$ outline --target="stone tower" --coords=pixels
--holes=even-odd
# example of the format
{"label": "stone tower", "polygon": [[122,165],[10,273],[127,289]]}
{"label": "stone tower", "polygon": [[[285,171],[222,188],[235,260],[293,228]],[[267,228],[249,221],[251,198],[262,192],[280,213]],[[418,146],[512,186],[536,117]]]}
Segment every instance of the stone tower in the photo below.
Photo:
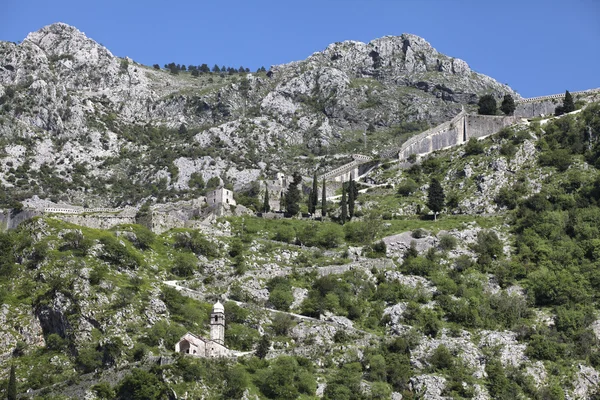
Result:
{"label": "stone tower", "polygon": [[224,346],[225,323],[224,314],[224,306],[218,301],[214,304],[211,316],[211,322],[210,320],[211,328],[211,340]]}

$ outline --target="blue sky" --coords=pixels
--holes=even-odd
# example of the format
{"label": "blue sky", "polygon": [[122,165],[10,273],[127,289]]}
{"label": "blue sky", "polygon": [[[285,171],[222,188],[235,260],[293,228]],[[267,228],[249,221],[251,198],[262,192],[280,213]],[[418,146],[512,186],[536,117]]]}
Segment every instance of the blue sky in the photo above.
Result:
{"label": "blue sky", "polygon": [[54,22],[64,22],[75,26],[119,56],[128,56],[142,64],[166,63],[199,64],[204,63],[255,68],[303,59],[333,42],[347,40],[368,41],[386,35],[399,35],[405,32],[422,36],[440,52],[463,59],[475,70],[508,84],[523,96],[527,97],[600,87],[600,0],[506,0],[502,1],[440,0],[403,1],[399,0],[286,0],[272,1],[234,0],[219,1],[91,0],[2,0],[0,20],[0,40],[20,41],[30,32]]}

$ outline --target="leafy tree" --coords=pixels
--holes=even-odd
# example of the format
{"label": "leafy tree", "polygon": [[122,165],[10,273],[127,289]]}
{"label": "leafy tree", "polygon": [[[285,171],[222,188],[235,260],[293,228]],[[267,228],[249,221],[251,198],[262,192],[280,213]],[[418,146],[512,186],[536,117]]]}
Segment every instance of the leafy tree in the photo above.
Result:
{"label": "leafy tree", "polygon": [[506,115],[513,115],[516,108],[516,106],[513,98],[511,94],[506,94],[504,97],[500,108],[502,112]]}
{"label": "leafy tree", "polygon": [[269,194],[269,192],[267,184],[265,182],[265,194],[263,204],[263,211],[266,213],[270,211]]}
{"label": "leafy tree", "polygon": [[299,211],[300,192],[298,187],[301,183],[302,179],[301,175],[297,171],[293,175],[293,180],[291,184],[290,184],[286,193],[285,200],[286,211],[293,216],[297,215]]}
{"label": "leafy tree", "polygon": [[244,367],[238,364],[233,367],[228,369],[225,374],[225,380],[226,384],[225,393],[225,398],[232,399],[237,399],[242,397],[245,390],[248,386],[249,382],[248,375]]}
{"label": "leafy tree", "polygon": [[312,365],[309,360],[294,357],[282,356],[273,361],[267,369],[260,371],[258,379],[259,383],[258,385],[263,394],[270,399],[277,399],[288,400],[297,399],[301,393],[313,397],[316,389],[316,381],[312,372]]}
{"label": "leafy tree", "polygon": [[323,218],[327,216],[327,208],[326,191],[326,187],[325,180],[323,177],[322,188],[321,208]]}
{"label": "leafy tree", "polygon": [[434,213],[434,221],[436,218],[438,213],[443,209],[445,202],[445,195],[442,187],[438,179],[432,178],[429,186],[428,193],[428,201],[427,205]]}
{"label": "leafy tree", "polygon": [[15,364],[11,365],[9,379],[7,391],[7,399],[10,400],[16,400],[17,398],[17,389],[16,374],[16,370],[14,365]]}
{"label": "leafy tree", "polygon": [[117,390],[117,399],[140,400],[151,400],[161,398],[164,394],[166,389],[163,383],[152,373],[136,368],[127,376],[120,383]]}
{"label": "leafy tree", "polygon": [[348,219],[348,212],[346,195],[346,191],[344,183],[342,183],[342,195],[340,205],[341,209],[341,213],[340,220],[343,225]]}
{"label": "leafy tree", "polygon": [[199,75],[199,71],[197,69],[193,69],[191,72],[191,75],[194,77],[198,77]]}
{"label": "leafy tree", "polygon": [[495,115],[497,111],[497,104],[495,99],[492,95],[488,94],[483,96],[479,99],[478,106],[479,107],[478,112],[481,115]]}
{"label": "leafy tree", "polygon": [[160,70],[160,68],[159,64],[154,64],[153,67],[154,69],[159,70]]}

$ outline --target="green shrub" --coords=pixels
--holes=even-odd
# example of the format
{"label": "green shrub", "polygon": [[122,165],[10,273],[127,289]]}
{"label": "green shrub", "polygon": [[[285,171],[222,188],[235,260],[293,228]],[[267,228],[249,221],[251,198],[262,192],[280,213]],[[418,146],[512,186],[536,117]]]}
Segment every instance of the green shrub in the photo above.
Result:
{"label": "green shrub", "polygon": [[198,269],[198,260],[196,256],[191,253],[184,252],[176,254],[173,263],[171,271],[176,275],[180,277],[189,277],[193,275]]}
{"label": "green shrub", "polygon": [[362,244],[366,244],[372,242],[379,232],[381,224],[380,221],[373,219],[368,219],[359,222],[355,221],[348,222],[343,226],[344,233],[346,240],[353,243]]}
{"label": "green shrub", "polygon": [[108,382],[101,382],[92,386],[91,389],[96,395],[99,399],[105,400],[109,400],[113,399],[115,394],[114,391],[111,386]]}
{"label": "green shrub", "polygon": [[137,254],[130,250],[115,237],[111,235],[108,235],[101,238],[100,241],[103,246],[103,251],[101,258],[115,265],[131,269],[135,269],[143,264],[143,259]]}
{"label": "green shrub", "polygon": [[225,343],[226,347],[237,350],[246,351],[252,350],[254,346],[259,340],[260,336],[257,330],[237,323],[232,323],[227,325],[226,324],[225,335]]}
{"label": "green shrub", "polygon": [[484,151],[483,143],[479,141],[475,138],[470,138],[466,145],[465,146],[465,153],[467,156],[476,155],[482,154]]}
{"label": "green shrub", "polygon": [[478,256],[477,262],[482,266],[487,266],[491,265],[492,261],[502,258],[504,254],[503,244],[494,231],[482,231],[478,231],[477,240],[473,248],[473,249]]}
{"label": "green shrub", "polygon": [[272,326],[273,332],[277,335],[284,336],[288,334],[290,329],[295,325],[293,318],[289,314],[278,313],[273,316],[272,321]]}
{"label": "green shrub", "polygon": [[225,380],[226,384],[224,392],[225,398],[232,399],[237,399],[242,397],[245,391],[249,384],[249,380],[248,375],[244,367],[240,365],[236,365],[231,368],[228,368],[225,373]]}
{"label": "green shrub", "polygon": [[447,234],[443,235],[441,235],[439,245],[442,250],[447,251],[455,249],[457,245],[457,240],[454,236]]}
{"label": "green shrub", "polygon": [[184,248],[189,250],[198,255],[203,255],[210,258],[214,258],[219,256],[219,251],[215,244],[206,239],[200,232],[196,231],[180,232],[175,235],[175,248]]}
{"label": "green shrub", "polygon": [[295,229],[291,226],[286,224],[281,224],[283,225],[278,225],[275,229],[275,234],[274,232],[273,240],[274,240],[286,243],[293,243],[296,238],[296,233]]}
{"label": "green shrub", "polygon": [[117,399],[128,400],[136,400],[159,399],[166,395],[167,390],[165,385],[152,373],[136,368],[119,383],[117,390]]}
{"label": "green shrub", "polygon": [[136,239],[134,245],[140,249],[145,250],[150,248],[154,242],[156,235],[150,230],[144,226],[138,225],[135,229]]}
{"label": "green shrub", "polygon": [[405,196],[409,196],[418,190],[419,186],[413,179],[410,178],[406,178],[398,187],[397,193],[400,195]]}
{"label": "green shrub", "polygon": [[450,370],[454,367],[454,357],[449,350],[445,345],[439,345],[434,351],[428,360],[432,367],[434,371],[438,372],[442,372]]}
{"label": "green shrub", "polygon": [[64,234],[63,239],[64,243],[59,250],[64,251],[72,250],[77,255],[85,256],[91,247],[93,243],[90,239],[85,238],[82,232],[78,230],[73,230],[75,231],[70,231]]}

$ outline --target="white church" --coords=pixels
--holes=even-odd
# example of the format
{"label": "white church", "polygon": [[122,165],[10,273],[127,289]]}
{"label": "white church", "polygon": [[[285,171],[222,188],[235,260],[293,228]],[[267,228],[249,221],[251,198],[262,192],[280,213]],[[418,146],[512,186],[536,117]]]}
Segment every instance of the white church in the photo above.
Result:
{"label": "white church", "polygon": [[175,346],[175,351],[179,353],[189,354],[194,356],[210,358],[219,357],[226,357],[232,355],[231,351],[225,347],[224,342],[225,329],[224,306],[218,301],[214,304],[210,319],[210,340],[188,332],[183,336]]}

